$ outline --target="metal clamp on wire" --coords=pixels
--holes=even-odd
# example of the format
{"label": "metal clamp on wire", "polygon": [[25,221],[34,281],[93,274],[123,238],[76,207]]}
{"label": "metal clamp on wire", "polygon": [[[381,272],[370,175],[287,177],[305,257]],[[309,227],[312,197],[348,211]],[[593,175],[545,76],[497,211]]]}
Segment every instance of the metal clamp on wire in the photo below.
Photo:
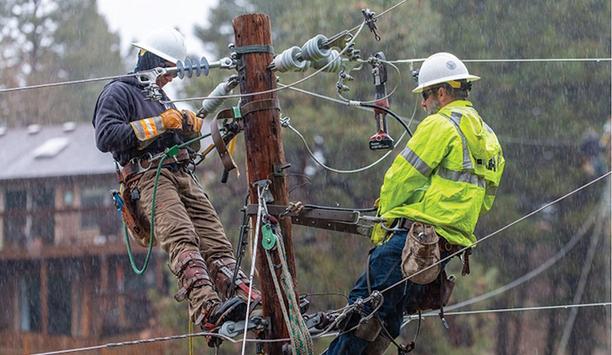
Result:
{"label": "metal clamp on wire", "polygon": [[362,13],[365,19],[366,24],[371,32],[374,34],[376,40],[380,42],[381,38],[377,32],[377,27],[375,23],[376,23],[377,19],[375,15],[377,14],[369,9],[361,9]]}

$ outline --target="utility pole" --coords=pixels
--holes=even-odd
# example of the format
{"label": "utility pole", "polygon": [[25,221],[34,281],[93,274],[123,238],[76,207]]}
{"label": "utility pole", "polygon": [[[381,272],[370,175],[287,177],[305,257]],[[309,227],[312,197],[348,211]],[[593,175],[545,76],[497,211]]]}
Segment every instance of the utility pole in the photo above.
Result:
{"label": "utility pole", "polygon": [[[270,180],[270,190],[276,205],[288,205],[287,181],[282,171],[286,164],[282,141],[276,92],[243,97],[242,102],[247,164],[247,179],[249,183],[251,204],[258,204],[257,188],[252,183],[262,180]],[[247,14],[234,18],[232,22],[235,35],[235,50],[239,57],[240,93],[245,94],[259,92],[276,88],[275,75],[267,68],[273,58],[270,18],[265,14]],[[278,301],[272,278],[268,268],[264,250],[260,243],[258,247],[256,265],[261,287],[264,316],[270,319],[268,339],[289,338]],[[296,280],[294,256],[291,235],[291,218],[284,218],[280,221],[286,253],[287,261],[293,280]],[[267,353],[271,355],[282,355],[282,343],[266,343]]]}

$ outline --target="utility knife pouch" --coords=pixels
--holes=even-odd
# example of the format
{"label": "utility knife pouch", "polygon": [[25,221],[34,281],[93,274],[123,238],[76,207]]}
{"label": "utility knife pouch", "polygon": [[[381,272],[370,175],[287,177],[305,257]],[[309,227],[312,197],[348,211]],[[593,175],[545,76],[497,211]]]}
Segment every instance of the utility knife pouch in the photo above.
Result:
{"label": "utility knife pouch", "polygon": [[439,236],[437,235],[433,226],[419,222],[414,222],[410,227],[402,253],[402,274],[414,283],[424,285],[428,284],[435,280],[440,273],[441,267],[439,263],[440,259]]}

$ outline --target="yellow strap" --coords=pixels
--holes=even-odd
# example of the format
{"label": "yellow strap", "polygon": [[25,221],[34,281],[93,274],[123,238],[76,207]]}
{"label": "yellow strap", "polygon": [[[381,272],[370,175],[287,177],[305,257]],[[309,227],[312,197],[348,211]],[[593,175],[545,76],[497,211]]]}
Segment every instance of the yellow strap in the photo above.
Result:
{"label": "yellow strap", "polygon": [[[237,140],[235,136],[227,145],[227,149],[229,154],[233,157],[236,148],[236,144]],[[240,176],[240,173],[238,167],[236,166],[237,177],[238,176]]]}

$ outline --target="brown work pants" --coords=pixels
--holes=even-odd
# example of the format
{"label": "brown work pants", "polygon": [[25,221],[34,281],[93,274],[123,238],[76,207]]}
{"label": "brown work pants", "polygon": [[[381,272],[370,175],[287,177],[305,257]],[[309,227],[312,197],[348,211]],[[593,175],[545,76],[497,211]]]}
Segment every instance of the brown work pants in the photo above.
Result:
{"label": "brown work pants", "polygon": [[[163,168],[160,175],[156,195],[155,218],[154,232],[156,240],[169,255],[169,264],[172,271],[177,270],[178,256],[182,253],[188,251],[196,251],[201,254],[209,269],[213,261],[225,257],[234,258],[231,244],[226,236],[219,218],[207,196],[184,167],[177,167]],[[219,294],[209,287],[199,287],[193,289],[189,297],[189,309],[190,317],[194,322],[206,304],[220,302],[223,296]],[[150,217],[156,169],[152,169],[143,174],[134,181],[140,192],[139,208]]]}

